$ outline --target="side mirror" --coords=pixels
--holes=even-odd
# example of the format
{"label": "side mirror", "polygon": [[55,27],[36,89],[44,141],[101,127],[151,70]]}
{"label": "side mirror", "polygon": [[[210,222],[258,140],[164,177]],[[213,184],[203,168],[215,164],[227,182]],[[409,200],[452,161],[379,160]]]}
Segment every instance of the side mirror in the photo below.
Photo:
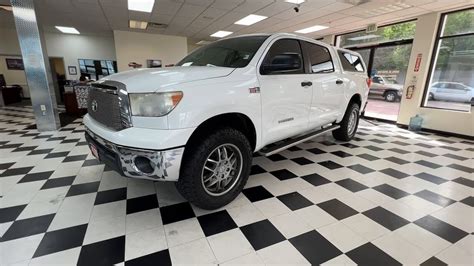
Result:
{"label": "side mirror", "polygon": [[294,54],[287,53],[289,54],[278,54],[274,56],[267,62],[262,65],[262,74],[284,73],[293,71],[298,70],[302,68],[302,60],[300,54]]}

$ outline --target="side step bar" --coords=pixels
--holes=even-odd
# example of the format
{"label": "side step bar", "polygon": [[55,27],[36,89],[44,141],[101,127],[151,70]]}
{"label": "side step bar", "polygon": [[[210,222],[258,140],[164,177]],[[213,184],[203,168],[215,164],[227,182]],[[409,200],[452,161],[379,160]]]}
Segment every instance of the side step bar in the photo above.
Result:
{"label": "side step bar", "polygon": [[309,133],[298,137],[297,138],[289,139],[285,141],[278,142],[277,144],[272,144],[263,148],[263,149],[259,151],[259,153],[265,156],[270,156],[279,152],[287,149],[291,147],[295,146],[308,140],[340,128],[340,125],[333,125],[328,127],[315,131]]}

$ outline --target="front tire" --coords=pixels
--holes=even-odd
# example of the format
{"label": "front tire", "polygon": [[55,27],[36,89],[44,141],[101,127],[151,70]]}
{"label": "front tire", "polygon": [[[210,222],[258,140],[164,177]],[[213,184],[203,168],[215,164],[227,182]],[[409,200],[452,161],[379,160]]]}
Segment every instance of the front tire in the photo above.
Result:
{"label": "front tire", "polygon": [[385,101],[390,102],[395,102],[398,96],[396,92],[392,91],[388,91],[385,95],[384,97]]}
{"label": "front tire", "polygon": [[252,152],[250,144],[246,136],[239,131],[231,128],[224,128],[216,131],[211,134],[205,139],[186,148],[185,154],[181,168],[180,176],[176,186],[181,195],[193,204],[200,208],[210,210],[219,208],[229,203],[236,198],[242,190],[248,179],[252,162]]}
{"label": "front tire", "polygon": [[343,119],[340,123],[340,128],[336,130],[332,131],[333,137],[337,140],[344,141],[348,141],[352,139],[355,135],[356,134],[359,121],[359,116],[360,108],[359,104],[355,103],[350,103],[348,109],[347,109]]}

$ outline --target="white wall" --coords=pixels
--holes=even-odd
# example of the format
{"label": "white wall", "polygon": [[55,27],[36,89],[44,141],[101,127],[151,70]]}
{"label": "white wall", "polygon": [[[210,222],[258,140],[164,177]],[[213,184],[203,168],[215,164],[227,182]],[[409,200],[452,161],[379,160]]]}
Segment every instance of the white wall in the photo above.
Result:
{"label": "white wall", "polygon": [[[80,71],[78,63],[78,59],[112,60],[116,60],[115,49],[115,45],[113,36],[79,35],[49,33],[45,33],[45,37],[47,52],[49,57],[63,57],[66,70],[66,78],[74,80],[79,78],[80,74]],[[69,75],[67,68],[69,66],[76,66],[76,68],[78,75]]]}
{"label": "white wall", "polygon": [[115,47],[116,51],[117,63],[119,72],[131,69],[128,65],[131,62],[142,64],[142,67],[146,67],[146,59],[155,59],[162,60],[163,66],[167,64],[175,64],[186,55],[188,50],[186,37],[171,36],[167,35],[152,34],[136,32],[114,31]]}
{"label": "white wall", "polygon": [[4,75],[7,85],[17,84],[23,87],[24,97],[29,97],[29,91],[26,79],[25,72],[21,70],[9,70],[8,71],[5,58],[21,58],[21,52],[15,29],[8,29],[0,28],[0,74]]}
{"label": "white wall", "polygon": [[[418,17],[413,45],[405,83],[405,88],[412,84],[412,80],[416,78],[415,89],[412,99],[407,99],[405,94],[402,99],[397,123],[405,125],[409,124],[410,117],[420,114],[424,119],[424,128],[437,130],[465,135],[474,136],[474,120],[473,109],[471,106],[471,112],[463,112],[437,109],[420,107],[423,99],[423,94],[427,80],[427,77],[430,70],[429,67],[435,41],[437,30],[437,26],[439,25],[440,13],[432,13]],[[419,71],[414,73],[414,68],[417,55],[422,53],[422,59]]]}

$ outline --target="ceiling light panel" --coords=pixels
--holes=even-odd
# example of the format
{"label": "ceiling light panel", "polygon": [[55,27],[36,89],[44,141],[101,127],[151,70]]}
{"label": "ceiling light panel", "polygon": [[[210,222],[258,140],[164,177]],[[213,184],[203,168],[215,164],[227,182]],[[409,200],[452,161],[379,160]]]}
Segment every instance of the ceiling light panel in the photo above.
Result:
{"label": "ceiling light panel", "polygon": [[155,0],[128,0],[128,9],[132,11],[136,11],[143,12],[151,13],[155,2]]}
{"label": "ceiling light panel", "polygon": [[213,34],[209,36],[219,38],[225,37],[232,34],[234,32],[224,31],[218,31]]}
{"label": "ceiling light panel", "polygon": [[143,21],[129,20],[129,27],[133,29],[143,29],[141,30],[147,29],[148,25],[148,22]]}
{"label": "ceiling light panel", "polygon": [[235,22],[234,24],[241,25],[249,26],[250,25],[254,24],[267,18],[269,17],[259,15],[251,14]]}
{"label": "ceiling light panel", "polygon": [[80,34],[80,32],[76,29],[72,27],[56,26],[54,27],[63,33],[72,34]]}
{"label": "ceiling light panel", "polygon": [[315,25],[315,26],[310,27],[295,31],[296,33],[300,33],[305,34],[314,32],[318,31],[329,28],[326,26],[319,25]]}
{"label": "ceiling light panel", "polygon": [[304,0],[286,0],[284,1],[289,3],[296,4],[301,4],[306,1]]}

